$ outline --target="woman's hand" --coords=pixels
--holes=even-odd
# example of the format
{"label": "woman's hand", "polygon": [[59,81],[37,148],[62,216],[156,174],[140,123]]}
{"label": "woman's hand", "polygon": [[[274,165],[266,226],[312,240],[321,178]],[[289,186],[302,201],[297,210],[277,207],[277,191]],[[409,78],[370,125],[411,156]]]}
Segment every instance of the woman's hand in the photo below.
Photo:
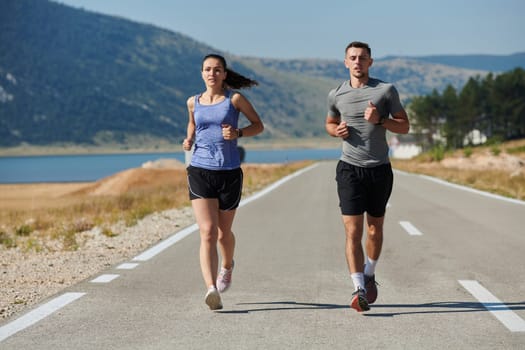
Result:
{"label": "woman's hand", "polygon": [[193,140],[191,139],[185,138],[182,145],[184,150],[186,151],[190,151],[192,147],[193,143]]}
{"label": "woman's hand", "polygon": [[222,124],[222,134],[225,140],[232,140],[237,139],[239,135],[238,133],[238,129],[232,127],[231,125],[227,124]]}

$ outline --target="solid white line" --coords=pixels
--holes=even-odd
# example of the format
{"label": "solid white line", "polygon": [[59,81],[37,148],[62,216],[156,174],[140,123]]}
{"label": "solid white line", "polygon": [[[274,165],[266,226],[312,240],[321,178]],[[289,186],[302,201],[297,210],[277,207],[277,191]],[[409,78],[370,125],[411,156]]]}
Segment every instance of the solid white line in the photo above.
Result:
{"label": "solid white line", "polygon": [[140,264],[136,263],[122,263],[121,265],[117,266],[117,269],[130,270],[135,268]]}
{"label": "solid white line", "polygon": [[520,200],[499,195],[479,190],[465,186],[456,184],[437,178],[427,175],[418,174],[405,172],[399,170],[395,170],[395,172],[405,175],[411,175],[421,177],[428,180],[447,186],[466,191],[474,193],[491,198],[508,202],[521,205],[525,205],[525,201]]}
{"label": "solid white line", "polygon": [[[87,293],[68,293],[56,298],[32,311],[12,322],[0,327],[0,342],[14,334],[32,325],[53,313],[61,308],[86,294]],[[147,250],[132,260],[144,261],[148,260],[159,253],[197,230],[198,226],[193,224],[153,247]],[[316,164],[300,170],[278,181],[261,191],[242,201],[239,206],[242,206],[265,195],[291,179],[300,175],[319,165]],[[119,274],[104,274],[90,281],[92,283],[107,283],[119,277]],[[122,269],[131,269],[139,265],[134,263],[122,264],[117,268]]]}
{"label": "solid white line", "polygon": [[103,274],[105,275],[101,275],[94,279],[89,282],[93,283],[108,283],[119,277],[119,275],[117,274]]}
{"label": "solid white line", "polygon": [[472,280],[458,280],[458,282],[478,300],[489,311],[512,332],[525,332],[525,321],[510,309],[495,296],[476,281]]}
{"label": "solid white line", "polygon": [[182,230],[171,236],[165,240],[150,248],[134,258],[132,259],[135,261],[146,261],[150,259],[169,247],[174,244],[186,237],[192,233],[198,230],[197,224],[192,224],[194,225],[189,226]]}
{"label": "solid white line", "polygon": [[243,206],[267,194],[283,184],[288,181],[320,165],[316,163],[300,170],[283,178],[269,186],[246,199],[241,201],[239,207]]}
{"label": "solid white line", "polygon": [[1,327],[0,328],[0,342],[20,331],[34,324],[58,310],[86,294],[84,293],[66,293],[53,299],[30,312],[15,320]]}
{"label": "solid white line", "polygon": [[[152,247],[142,253],[131,260],[138,261],[147,261],[179,241],[198,230],[197,224],[193,224],[178,232],[172,236]],[[315,164],[300,170],[277,181],[259,192],[240,202],[239,207],[243,206],[254,200],[255,200],[272,191],[286,182],[310,170],[319,165],[317,162]]]}
{"label": "solid white line", "polygon": [[422,235],[422,234],[414,225],[407,221],[399,221],[400,225],[406,230],[409,235]]}

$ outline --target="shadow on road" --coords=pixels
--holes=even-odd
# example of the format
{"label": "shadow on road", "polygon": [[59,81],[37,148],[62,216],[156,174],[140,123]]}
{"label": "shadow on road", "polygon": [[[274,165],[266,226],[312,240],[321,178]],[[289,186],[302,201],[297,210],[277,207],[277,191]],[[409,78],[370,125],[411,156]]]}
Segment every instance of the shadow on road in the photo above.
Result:
{"label": "shadow on road", "polygon": [[[511,310],[525,310],[525,301],[523,302],[497,303],[490,303],[484,304],[477,302],[435,302],[419,304],[373,304],[370,311],[363,313],[364,316],[375,317],[390,317],[402,315],[421,314],[455,313],[496,311]],[[349,305],[310,303],[306,303],[291,301],[278,301],[274,302],[239,303],[235,305],[244,306],[251,306],[250,308],[238,310],[227,310],[217,311],[217,313],[230,314],[248,313],[252,312],[271,311],[302,310],[321,310],[342,309],[349,308]],[[386,309],[396,309],[395,311],[389,312],[382,312]]]}
{"label": "shadow on road", "polygon": [[[503,303],[488,303],[484,304],[477,302],[431,302],[433,303],[413,304],[374,304],[370,313],[365,313],[364,316],[375,317],[391,317],[400,315],[421,314],[457,313],[494,311],[513,310],[525,310],[525,302]],[[389,309],[387,308],[404,309],[409,309],[409,311],[383,312],[373,312],[382,309]]]}
{"label": "shadow on road", "polygon": [[305,310],[328,309],[336,309],[349,308],[349,305],[326,304],[312,303],[303,303],[291,301],[282,301],[278,302],[267,302],[245,303],[239,303],[235,305],[258,305],[262,307],[258,308],[254,307],[248,309],[240,310],[218,311],[218,313],[230,314],[255,312],[266,311],[298,310]]}

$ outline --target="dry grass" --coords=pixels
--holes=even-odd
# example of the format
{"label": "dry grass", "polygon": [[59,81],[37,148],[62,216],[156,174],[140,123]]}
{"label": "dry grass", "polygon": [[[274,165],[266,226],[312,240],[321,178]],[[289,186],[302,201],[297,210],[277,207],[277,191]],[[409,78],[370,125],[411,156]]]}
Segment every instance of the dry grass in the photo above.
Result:
{"label": "dry grass", "polygon": [[478,147],[455,151],[451,153],[445,153],[443,159],[439,161],[434,160],[430,153],[421,155],[411,160],[396,160],[392,161],[394,167],[400,170],[433,176],[458,184],[464,185],[481,190],[525,201],[525,139],[495,145]]}
{"label": "dry grass", "polygon": [[[0,185],[0,244],[7,248],[17,247],[23,250],[35,250],[50,249],[42,243],[50,239],[60,241],[63,250],[77,250],[76,234],[97,226],[108,236],[114,235],[109,228],[116,221],[124,221],[126,225],[131,226],[150,213],[189,206],[186,173],[184,169],[145,169],[139,168],[125,171],[94,183],[72,184],[50,184]],[[244,179],[243,194],[246,196],[287,175],[312,163],[310,162],[297,162],[287,164],[243,165]]]}
{"label": "dry grass", "polygon": [[[0,244],[8,248],[17,247],[23,250],[36,250],[49,249],[42,242],[49,239],[61,241],[63,249],[74,250],[78,247],[75,238],[77,233],[98,226],[108,236],[114,235],[109,228],[116,221],[123,221],[126,225],[131,226],[148,214],[173,208],[181,208],[190,205],[187,192],[186,173],[184,169],[131,169],[94,183],[38,184],[16,185],[0,185]],[[471,148],[443,154],[439,162],[432,153],[422,155],[411,160],[392,160],[394,168],[401,170],[433,176],[455,183],[525,201],[525,139],[501,144]],[[312,163],[310,162],[297,162],[286,164],[270,164],[262,165],[244,164],[244,197],[287,175]]]}

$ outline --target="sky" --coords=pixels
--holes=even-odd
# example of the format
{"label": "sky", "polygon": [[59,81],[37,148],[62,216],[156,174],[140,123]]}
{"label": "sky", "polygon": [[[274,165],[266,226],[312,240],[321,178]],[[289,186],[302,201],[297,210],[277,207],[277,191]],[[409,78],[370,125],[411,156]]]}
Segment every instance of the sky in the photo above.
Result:
{"label": "sky", "polygon": [[409,56],[483,54],[506,55],[525,51],[525,1],[521,0],[426,0],[377,0],[373,1],[337,0],[181,0],[54,0],[67,5],[104,14],[114,15],[135,21],[150,24],[186,35],[221,51],[236,55],[269,58],[287,59],[300,58],[343,59],[345,46],[352,41],[365,41],[372,47],[372,57],[379,58],[392,55]]}

